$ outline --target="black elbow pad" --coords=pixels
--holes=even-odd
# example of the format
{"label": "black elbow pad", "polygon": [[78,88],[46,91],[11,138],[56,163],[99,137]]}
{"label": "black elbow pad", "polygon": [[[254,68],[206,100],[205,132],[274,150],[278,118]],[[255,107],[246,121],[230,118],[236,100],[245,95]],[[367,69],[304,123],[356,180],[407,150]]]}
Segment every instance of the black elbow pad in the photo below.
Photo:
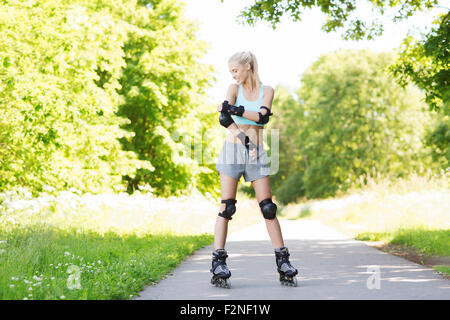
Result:
{"label": "black elbow pad", "polygon": [[226,128],[227,128],[233,123],[234,123],[233,119],[232,119],[230,114],[227,112],[221,112],[219,118],[219,123]]}
{"label": "black elbow pad", "polygon": [[267,124],[269,121],[269,117],[274,114],[272,113],[271,113],[270,109],[264,106],[261,106],[260,110],[261,109],[263,108],[267,110],[268,111],[264,116],[260,111],[259,114],[259,121],[256,123],[261,124]]}

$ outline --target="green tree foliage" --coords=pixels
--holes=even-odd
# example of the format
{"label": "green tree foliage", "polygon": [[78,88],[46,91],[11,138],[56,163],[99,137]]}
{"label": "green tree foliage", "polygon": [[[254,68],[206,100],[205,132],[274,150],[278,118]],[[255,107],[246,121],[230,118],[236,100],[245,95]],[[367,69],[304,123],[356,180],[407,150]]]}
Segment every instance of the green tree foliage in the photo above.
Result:
{"label": "green tree foliage", "polygon": [[306,195],[305,194],[305,189],[303,179],[303,172],[295,172],[287,177],[283,184],[276,190],[275,195],[278,202],[282,204],[287,204],[291,202],[294,202]]}
{"label": "green tree foliage", "polygon": [[[214,125],[211,121],[213,115],[203,114],[198,110],[204,98],[205,89],[211,80],[212,67],[196,63],[206,51],[206,44],[202,41],[197,40],[195,34],[196,26],[182,15],[183,6],[176,0],[154,2],[144,1],[149,10],[149,14],[140,17],[140,21],[135,24],[141,27],[132,31],[124,47],[126,66],[121,80],[122,88],[120,92],[125,98],[119,113],[132,121],[123,127],[136,134],[131,138],[124,137],[122,141],[126,149],[136,152],[141,159],[150,159],[155,170],[139,169],[135,177],[127,176],[128,190],[131,191],[138,188],[140,184],[150,184],[158,195],[168,195],[194,187],[205,190],[210,189],[202,184],[204,180],[211,182],[213,171],[195,159],[189,151],[186,157],[178,157],[173,154],[187,146],[191,152],[191,146],[177,144],[178,136],[187,137],[193,142],[201,140],[201,136],[194,136],[195,123],[202,123],[205,129]],[[154,23],[159,20],[166,23]],[[203,116],[203,121],[199,121]]]}
{"label": "green tree foliage", "polygon": [[[275,115],[267,125],[268,132],[273,129],[279,130],[279,166],[277,174],[271,176],[271,184],[275,191],[282,185],[292,172],[304,172],[304,164],[303,157],[295,139],[299,132],[304,129],[304,116],[302,107],[287,88],[279,86],[275,88],[275,95],[273,103]],[[280,197],[277,194],[277,199]]]}
{"label": "green tree foliage", "polygon": [[[197,60],[204,51],[204,46],[194,39],[194,26],[182,17],[182,7],[175,1],[135,1],[41,0],[29,1],[3,0],[0,6],[0,190],[24,185],[37,193],[47,184],[60,190],[72,187],[94,193],[110,190],[124,190],[123,178],[135,179],[136,173],[157,171],[171,191],[186,186],[192,176],[185,165],[180,168],[168,160],[174,144],[169,143],[171,130],[184,127],[177,120],[192,115],[196,107],[200,107],[201,96],[209,79],[206,67],[199,65]],[[145,182],[161,187],[155,176]]]}
{"label": "green tree foliage", "polygon": [[427,34],[423,35],[423,39],[418,40],[410,36],[404,39],[399,49],[399,53],[397,61],[390,68],[391,72],[396,76],[402,86],[413,83],[425,92],[425,101],[430,107],[430,109],[440,113],[439,118],[434,127],[427,135],[427,143],[432,149],[432,155],[434,160],[441,163],[441,167],[444,169],[448,168],[450,160],[450,74],[449,66],[450,62],[450,14],[441,17],[435,21],[435,27]]}
{"label": "green tree foliage", "polygon": [[[136,160],[134,154],[122,151],[118,138],[129,133],[118,128],[124,120],[114,114],[119,98],[115,90],[119,85],[117,80],[122,66],[120,39],[125,36],[118,29],[112,16],[105,12],[95,11],[79,4],[61,1],[3,1],[0,7],[0,129],[1,156],[0,185],[2,189],[20,185],[39,191],[46,184],[60,189],[73,187],[94,192],[99,192],[120,182],[123,174],[132,174],[134,167],[146,164]],[[99,65],[108,68],[112,76],[103,89],[94,83],[98,78],[96,71]],[[117,37],[117,41],[109,40],[112,33]]]}
{"label": "green tree foliage", "polygon": [[[422,95],[416,87],[410,86],[403,89],[390,77],[387,68],[395,57],[392,53],[374,53],[367,51],[341,50],[337,52],[323,55],[303,74],[300,88],[298,92],[299,102],[294,113],[299,115],[299,119],[287,118],[282,124],[292,121],[296,123],[281,136],[279,140],[287,139],[293,141],[289,149],[281,148],[280,158],[288,157],[293,153],[298,163],[294,172],[285,168],[284,175],[288,177],[296,173],[302,173],[305,195],[309,198],[333,196],[339,189],[344,190],[358,182],[360,176],[377,173],[383,176],[404,176],[414,171],[422,172],[431,160],[426,156],[429,152],[423,145],[423,137],[431,121],[431,115],[426,112],[426,106],[421,100]],[[299,194],[303,187],[299,184]],[[293,181],[285,181],[292,185]]]}
{"label": "green tree foliage", "polygon": [[436,0],[369,0],[364,1],[350,0],[340,0],[336,1],[326,0],[255,0],[251,6],[247,7],[240,13],[239,18],[242,22],[254,25],[256,21],[263,20],[268,21],[274,29],[284,14],[289,14],[293,21],[301,21],[302,13],[308,9],[315,7],[319,8],[327,17],[326,21],[322,27],[325,32],[332,32],[345,27],[344,39],[360,40],[365,38],[372,39],[382,34],[383,30],[383,25],[378,20],[370,21],[362,21],[356,13],[360,7],[370,6],[372,11],[382,15],[389,11],[390,15],[394,12],[393,21],[400,21],[411,16],[416,12],[426,10],[431,8],[439,2]]}
{"label": "green tree foliage", "polygon": [[394,75],[399,78],[399,83],[404,86],[411,82],[425,91],[425,100],[432,110],[441,111],[446,115],[450,115],[450,72],[449,68],[450,62],[450,14],[448,14],[435,21],[435,27],[428,33],[423,35],[423,39],[418,40],[410,36],[404,39],[399,49],[399,55],[397,61],[390,68]]}
{"label": "green tree foliage", "polygon": [[426,136],[426,143],[431,149],[431,153],[432,157],[435,162],[440,164],[441,168],[448,171],[450,160],[450,118],[447,114],[437,121],[437,125],[435,125],[433,130],[429,130]]}

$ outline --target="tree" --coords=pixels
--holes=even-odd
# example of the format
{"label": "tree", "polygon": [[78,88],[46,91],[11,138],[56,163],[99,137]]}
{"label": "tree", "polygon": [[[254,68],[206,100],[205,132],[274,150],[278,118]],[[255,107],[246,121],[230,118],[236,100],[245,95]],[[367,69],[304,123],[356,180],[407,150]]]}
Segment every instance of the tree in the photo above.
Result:
{"label": "tree", "polygon": [[[141,1],[146,9],[146,13],[133,18],[133,23],[137,28],[129,33],[128,41],[124,43],[125,61],[126,65],[120,80],[122,87],[119,92],[125,98],[118,113],[130,119],[130,123],[123,127],[127,130],[134,133],[132,137],[125,137],[121,140],[126,150],[134,151],[141,159],[150,160],[154,168],[150,170],[145,168],[138,169],[135,176],[125,176],[129,192],[139,189],[140,185],[150,184],[157,195],[172,195],[190,191],[194,187],[205,192],[215,193],[212,181],[217,182],[217,173],[193,158],[190,151],[186,157],[175,157],[174,154],[180,152],[185,148],[184,141],[177,141],[179,136],[188,137],[191,141],[197,133],[196,141],[200,141],[198,134],[194,129],[202,118],[203,129],[207,129],[214,125],[210,120],[217,115],[213,112],[206,114],[199,111],[204,103],[205,91],[212,78],[212,67],[197,62],[206,51],[206,42],[196,39],[197,26],[183,15],[184,5],[176,0],[165,1]],[[190,142],[188,148],[191,152]]]}
{"label": "tree", "polygon": [[293,179],[293,183],[289,184],[291,186],[303,182],[294,179],[292,173],[294,172],[302,174],[305,170],[304,166],[305,162],[301,160],[303,156],[296,144],[295,138],[302,129],[303,131],[304,116],[302,106],[292,95],[288,89],[278,85],[275,89],[275,95],[273,103],[274,116],[272,120],[268,123],[267,128],[268,132],[273,129],[279,130],[279,168],[277,174],[271,176],[271,184],[273,189],[278,191],[276,194],[277,200],[283,203],[289,201],[284,199],[292,200],[300,195],[296,189],[288,186],[281,188],[289,178]]}
{"label": "tree", "polygon": [[438,0],[368,0],[364,1],[348,0],[340,0],[336,1],[326,0],[255,0],[254,4],[246,8],[240,13],[239,18],[241,22],[253,25],[259,20],[264,20],[270,22],[274,30],[284,14],[289,14],[293,21],[301,21],[302,13],[306,10],[315,7],[319,8],[327,17],[326,21],[322,28],[325,32],[331,32],[341,28],[345,28],[344,39],[360,40],[365,38],[372,39],[382,34],[383,30],[382,24],[378,21],[364,21],[357,17],[353,17],[352,14],[357,12],[360,7],[370,5],[373,11],[383,15],[388,11],[395,11],[394,22],[400,21],[411,16],[416,12],[430,9],[438,3]]}
{"label": "tree", "polygon": [[398,79],[400,84],[404,86],[412,82],[425,91],[425,100],[432,110],[438,111],[443,108],[441,111],[445,114],[450,115],[450,72],[449,68],[450,60],[450,14],[441,17],[435,21],[435,27],[428,33],[423,35],[423,39],[418,40],[410,36],[404,39],[399,49],[399,59],[389,68]]}
{"label": "tree", "polygon": [[334,53],[324,54],[303,74],[300,88],[297,94],[300,102],[297,106],[297,114],[304,113],[299,119],[286,119],[287,123],[291,121],[298,122],[298,132],[291,131],[294,149],[279,155],[288,158],[292,153],[300,163],[296,166],[298,171],[288,171],[287,176],[304,171],[303,180],[305,193],[308,198],[313,198],[333,196],[339,189],[345,190],[359,181],[360,176],[378,173],[382,176],[398,177],[407,175],[413,171],[424,171],[430,161],[429,152],[424,146],[423,137],[431,121],[431,115],[426,112],[426,106],[421,100],[422,95],[413,85],[402,89],[390,76],[386,69],[395,58],[395,53],[373,53],[367,50],[340,50]]}
{"label": "tree", "polygon": [[422,39],[418,40],[410,36],[404,39],[399,49],[398,59],[389,68],[392,73],[403,87],[411,83],[413,83],[425,92],[425,100],[432,111],[439,112],[437,121],[433,129],[428,132],[426,140],[428,145],[432,148],[432,153],[434,161],[439,162],[444,170],[448,168],[450,160],[450,74],[449,66],[450,62],[450,14],[442,16],[434,22],[434,27],[429,33],[422,35]]}
{"label": "tree", "polygon": [[[123,67],[121,42],[126,35],[119,29],[113,17],[105,11],[95,10],[84,1],[72,2],[55,0],[30,2],[18,1],[3,1],[0,7],[0,151],[1,158],[0,173],[0,189],[7,189],[19,186],[28,187],[32,192],[43,191],[43,186],[48,185],[60,190],[72,187],[85,191],[96,192],[113,189],[120,184],[123,174],[132,174],[136,167],[149,167],[148,163],[138,160],[132,152],[123,151],[117,139],[130,133],[120,129],[119,125],[128,120],[115,115],[119,97],[116,91],[119,85],[117,80]],[[108,69],[111,77],[98,84],[98,68]]]}
{"label": "tree", "polygon": [[[132,192],[142,181],[155,187],[155,193],[174,193],[193,184],[205,192],[215,189],[208,183],[218,175],[194,161],[179,164],[172,161],[171,154],[179,149],[171,134],[176,130],[188,130],[179,119],[193,117],[196,110],[202,107],[204,90],[211,78],[210,68],[197,62],[204,52],[204,44],[195,39],[195,26],[182,16],[182,6],[175,0],[133,1],[92,1],[86,0],[66,1],[58,0],[14,1],[4,0],[0,5],[0,191],[24,185],[35,193],[43,190],[46,184],[62,191],[72,187],[93,193],[124,190],[123,177],[130,182]],[[211,127],[212,122],[208,120],[217,114],[213,111],[209,114],[200,114]],[[199,171],[205,175],[200,177],[194,176]],[[141,172],[149,175],[142,180]]]}

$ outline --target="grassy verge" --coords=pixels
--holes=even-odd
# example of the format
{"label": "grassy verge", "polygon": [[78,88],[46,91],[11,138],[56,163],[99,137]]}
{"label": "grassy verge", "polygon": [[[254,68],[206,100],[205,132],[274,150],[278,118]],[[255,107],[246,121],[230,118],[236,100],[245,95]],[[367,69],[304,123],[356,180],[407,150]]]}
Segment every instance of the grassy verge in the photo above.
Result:
{"label": "grassy verge", "polygon": [[[393,182],[387,179],[370,179],[366,187],[362,190],[352,190],[333,199],[319,200],[311,200],[285,206],[280,209],[283,217],[290,219],[317,219],[357,239],[367,241],[377,241],[402,247],[410,252],[409,257],[413,253],[424,261],[436,260],[443,261],[449,261],[450,257],[450,192],[448,188],[448,176],[444,175],[440,177],[425,177],[413,176],[406,179]],[[448,265],[439,266],[432,264],[438,270],[448,274]]]}
{"label": "grassy verge", "polygon": [[[213,241],[212,234],[219,207],[218,200],[195,195],[187,197],[156,198],[146,194],[104,194],[100,195],[82,194],[76,190],[53,194],[46,194],[33,199],[25,189],[17,192],[0,194],[0,299],[129,299],[141,291],[144,287],[160,280],[190,254]],[[229,232],[237,231],[257,221],[260,217],[256,202],[239,198],[241,204]]]}
{"label": "grassy verge", "polygon": [[420,253],[427,255],[446,256],[450,256],[450,230],[428,230],[424,228],[418,228],[414,229],[400,229],[389,232],[379,233],[381,232],[361,232],[356,237],[357,240],[368,241],[382,241],[386,243],[408,246],[416,249]]}
{"label": "grassy verge", "polygon": [[139,237],[135,235],[121,235],[110,233],[101,235],[91,232],[82,232],[37,226],[29,228],[17,228],[7,235],[3,247],[4,251],[0,260],[0,293],[0,299],[128,299],[143,289],[145,285],[159,280],[178,265],[185,257],[191,254],[197,249],[211,243],[212,235],[177,236],[173,235],[147,235]]}

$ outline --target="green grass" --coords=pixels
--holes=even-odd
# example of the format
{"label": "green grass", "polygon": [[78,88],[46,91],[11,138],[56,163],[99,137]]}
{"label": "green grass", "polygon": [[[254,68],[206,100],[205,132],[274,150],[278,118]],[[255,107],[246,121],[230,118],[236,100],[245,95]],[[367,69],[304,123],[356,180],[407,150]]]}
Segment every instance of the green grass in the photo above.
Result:
{"label": "green grass", "polygon": [[450,275],[450,266],[435,266],[434,269],[444,274],[449,275]]}
{"label": "green grass", "polygon": [[206,231],[212,232],[217,209],[216,201],[197,196],[165,199],[143,194],[130,196],[126,194],[82,195],[76,192],[64,192],[59,195],[46,195],[33,199],[25,194],[0,194],[0,299],[129,299],[138,294],[146,286],[157,282],[171,271],[185,258],[199,248],[212,243],[214,237]]}
{"label": "green grass", "polygon": [[359,233],[356,237],[357,240],[368,241],[381,241],[394,244],[402,245],[414,248],[419,252],[429,255],[443,256],[450,257],[450,230],[429,230],[420,228],[418,229],[399,229],[392,232],[386,232],[382,233],[378,232],[365,232]]}
{"label": "green grass", "polygon": [[181,236],[165,234],[139,236],[131,235],[119,235],[111,232],[102,235],[92,232],[83,232],[44,227],[15,228],[8,235],[2,234],[2,253],[0,260],[0,299],[128,299],[135,295],[147,285],[157,281],[173,269],[184,259],[198,249],[210,243],[213,239],[211,235],[185,235]]}
{"label": "green grass", "polygon": [[[147,286],[157,282],[170,272],[184,259],[198,249],[213,242],[212,234],[220,203],[217,199],[206,198],[195,194],[188,197],[157,198],[147,194],[109,194],[93,195],[70,191],[55,195],[46,194],[38,198],[31,198],[25,190],[18,194],[8,193],[0,194],[0,299],[131,299]],[[238,197],[240,203],[229,232],[237,231],[262,219],[256,200],[242,199],[242,195]]]}

